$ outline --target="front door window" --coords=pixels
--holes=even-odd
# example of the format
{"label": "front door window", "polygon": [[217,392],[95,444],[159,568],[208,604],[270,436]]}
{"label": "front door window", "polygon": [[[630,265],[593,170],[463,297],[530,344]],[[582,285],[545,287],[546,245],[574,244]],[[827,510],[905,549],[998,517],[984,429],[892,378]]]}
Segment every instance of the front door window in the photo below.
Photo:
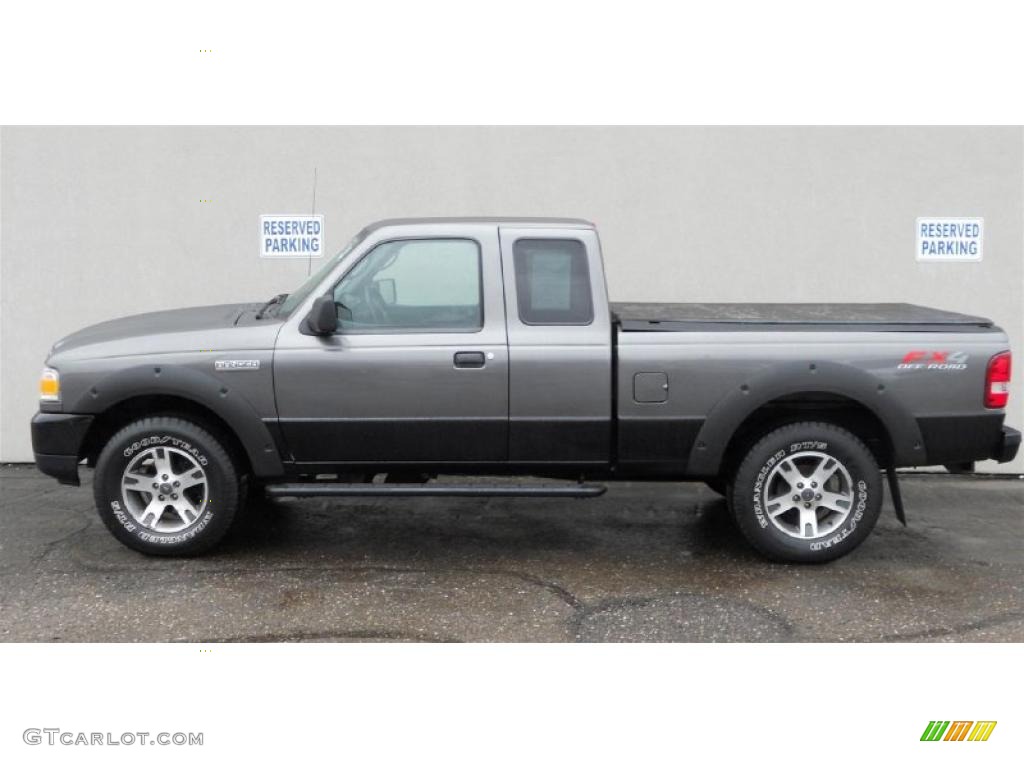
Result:
{"label": "front door window", "polygon": [[342,333],[472,332],[483,328],[480,251],[476,241],[461,239],[437,239],[433,240],[402,240],[382,243],[365,256],[337,285],[334,292]]}

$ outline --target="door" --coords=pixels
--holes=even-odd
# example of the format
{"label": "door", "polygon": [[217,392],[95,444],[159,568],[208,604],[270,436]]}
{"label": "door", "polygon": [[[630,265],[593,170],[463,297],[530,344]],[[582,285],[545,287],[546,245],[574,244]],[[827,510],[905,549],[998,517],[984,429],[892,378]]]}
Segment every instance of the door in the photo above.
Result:
{"label": "door", "polygon": [[382,227],[356,248],[344,267],[318,293],[333,292],[339,319],[338,333],[328,337],[306,335],[291,317],[279,337],[274,364],[277,403],[282,434],[296,462],[329,463],[483,464],[508,460],[508,355],[497,230],[493,225],[422,225],[429,236],[408,237],[408,227]]}
{"label": "door", "polygon": [[599,244],[593,228],[533,228],[504,226],[499,228],[507,302],[510,361],[510,406],[509,461],[520,464],[607,466],[611,458],[612,390],[612,333]]}

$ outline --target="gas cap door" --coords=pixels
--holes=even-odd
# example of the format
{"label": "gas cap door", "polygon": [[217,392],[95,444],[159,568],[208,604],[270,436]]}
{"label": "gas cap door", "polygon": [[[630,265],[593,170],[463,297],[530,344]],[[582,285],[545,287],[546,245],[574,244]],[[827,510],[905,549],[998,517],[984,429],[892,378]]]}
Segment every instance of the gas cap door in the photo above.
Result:
{"label": "gas cap door", "polygon": [[663,372],[639,372],[634,375],[634,389],[633,400],[638,403],[662,403],[667,401],[669,389],[668,376]]}

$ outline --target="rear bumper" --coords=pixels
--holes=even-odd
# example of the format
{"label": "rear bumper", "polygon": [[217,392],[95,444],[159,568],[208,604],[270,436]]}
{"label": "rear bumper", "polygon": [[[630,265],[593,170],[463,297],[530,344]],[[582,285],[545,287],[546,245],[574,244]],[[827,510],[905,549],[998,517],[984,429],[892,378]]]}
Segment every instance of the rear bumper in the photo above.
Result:
{"label": "rear bumper", "polygon": [[40,471],[55,478],[61,483],[71,485],[79,485],[78,468],[81,450],[85,436],[93,420],[93,416],[74,414],[48,413],[38,412],[31,421],[31,432],[35,463]]}
{"label": "rear bumper", "polygon": [[1021,443],[1021,431],[1005,426],[1002,429],[1001,438],[991,458],[1001,463],[1012,461],[1016,456],[1019,450]]}
{"label": "rear bumper", "polygon": [[1004,426],[1004,413],[987,413],[964,415],[919,417],[917,421],[923,440],[927,460],[919,465],[957,465],[986,460],[994,460],[998,462],[1009,462],[1017,455],[1022,436],[1018,430]]}

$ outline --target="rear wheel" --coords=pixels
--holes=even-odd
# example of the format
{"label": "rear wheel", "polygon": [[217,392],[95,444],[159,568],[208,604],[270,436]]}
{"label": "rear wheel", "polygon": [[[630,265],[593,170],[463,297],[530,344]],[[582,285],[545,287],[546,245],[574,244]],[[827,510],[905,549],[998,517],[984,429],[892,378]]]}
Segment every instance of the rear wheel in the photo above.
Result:
{"label": "rear wheel", "polygon": [[104,447],[97,461],[94,477],[94,497],[101,519],[117,539],[131,548],[147,554],[168,555],[191,555],[207,550],[220,541],[230,527],[239,508],[242,494],[240,476],[228,452],[216,437],[199,424],[176,417],[154,417],[133,422],[116,433]]}
{"label": "rear wheel", "polygon": [[806,422],[784,426],[766,435],[748,453],[737,470],[732,491],[732,508],[738,527],[752,546],[772,559],[793,562],[827,562],[849,553],[867,537],[877,521],[882,504],[882,484],[879,468],[872,454],[859,439],[847,431],[829,423]]}

